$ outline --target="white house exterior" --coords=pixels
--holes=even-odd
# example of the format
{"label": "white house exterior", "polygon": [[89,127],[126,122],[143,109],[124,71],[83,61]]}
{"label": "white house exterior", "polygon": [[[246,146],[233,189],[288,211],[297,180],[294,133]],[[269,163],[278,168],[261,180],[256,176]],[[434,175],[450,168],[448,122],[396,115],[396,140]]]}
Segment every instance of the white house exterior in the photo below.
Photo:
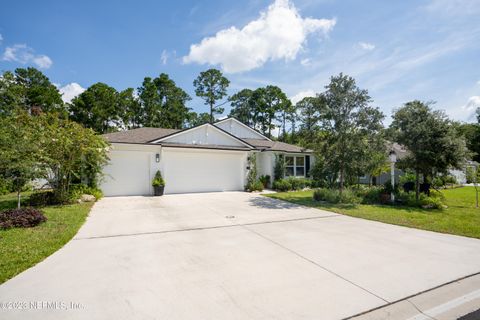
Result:
{"label": "white house exterior", "polygon": [[151,182],[157,170],[160,170],[166,182],[165,194],[182,193],[224,191],[244,190],[248,169],[248,157],[255,152],[257,156],[257,175],[270,175],[272,179],[276,155],[281,154],[285,156],[287,166],[286,175],[305,177],[312,161],[311,151],[297,146],[271,140],[235,119],[228,118],[213,124],[206,124],[193,128],[182,130],[155,128],[142,128],[106,134],[104,136],[112,145],[109,153],[110,161],[104,169],[104,177],[101,183],[101,188],[106,196],[153,195]]}

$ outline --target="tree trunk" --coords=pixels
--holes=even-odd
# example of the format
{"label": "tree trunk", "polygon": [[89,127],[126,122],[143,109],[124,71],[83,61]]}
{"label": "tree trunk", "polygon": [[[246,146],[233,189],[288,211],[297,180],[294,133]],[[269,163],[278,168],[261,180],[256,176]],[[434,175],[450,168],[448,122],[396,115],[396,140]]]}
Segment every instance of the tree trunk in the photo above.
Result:
{"label": "tree trunk", "polygon": [[21,207],[21,190],[18,190],[17,193],[17,208],[20,209]]}
{"label": "tree trunk", "polygon": [[415,171],[416,178],[415,185],[415,195],[417,202],[419,199],[419,171],[417,168]]}
{"label": "tree trunk", "polygon": [[210,122],[212,125],[214,121],[213,112],[213,104],[210,104]]}
{"label": "tree trunk", "polygon": [[344,184],[344,169],[342,164],[340,171],[340,182],[339,191],[340,195],[342,195]]}

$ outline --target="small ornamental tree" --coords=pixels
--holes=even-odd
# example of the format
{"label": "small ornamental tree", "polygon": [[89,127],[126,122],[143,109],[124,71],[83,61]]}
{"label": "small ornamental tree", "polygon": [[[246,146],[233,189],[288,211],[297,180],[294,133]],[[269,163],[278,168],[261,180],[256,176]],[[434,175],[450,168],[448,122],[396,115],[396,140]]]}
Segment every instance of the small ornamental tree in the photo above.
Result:
{"label": "small ornamental tree", "polygon": [[41,130],[42,150],[43,154],[42,165],[45,169],[45,177],[54,191],[56,200],[60,202],[66,202],[71,184],[74,179],[79,179],[84,181],[91,186],[96,186],[97,181],[101,174],[102,168],[108,161],[108,143],[91,129],[84,128],[78,123],[68,120],[61,119],[49,113],[37,118],[40,122]]}
{"label": "small ornamental tree", "polygon": [[41,140],[38,134],[39,129],[37,119],[31,116],[25,111],[18,109],[9,117],[0,118],[0,174],[3,179],[10,181],[17,195],[17,207],[20,208],[21,204],[21,193],[27,184],[33,180],[41,177],[44,171],[40,164],[43,160],[43,156],[41,148]]}

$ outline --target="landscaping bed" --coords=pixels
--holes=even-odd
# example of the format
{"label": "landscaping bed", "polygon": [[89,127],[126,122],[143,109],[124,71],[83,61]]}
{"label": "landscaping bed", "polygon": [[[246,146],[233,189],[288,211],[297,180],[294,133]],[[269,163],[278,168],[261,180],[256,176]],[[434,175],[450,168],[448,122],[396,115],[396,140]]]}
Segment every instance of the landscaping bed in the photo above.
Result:
{"label": "landscaping bed", "polygon": [[[26,228],[11,228],[4,230],[0,230],[0,283],[2,283],[41,261],[59,249],[73,237],[84,222],[94,202],[85,202],[68,205],[48,206],[39,208],[47,220],[34,227]],[[16,207],[16,194],[0,195],[0,210],[10,209]],[[29,204],[28,193],[23,196],[23,205]]]}
{"label": "landscaping bed", "polygon": [[446,206],[444,209],[428,209],[398,205],[394,206],[390,205],[360,204],[334,204],[323,201],[317,201],[313,199],[314,190],[302,191],[285,192],[263,195],[265,196],[307,206],[365,219],[426,230],[471,237],[480,238],[480,209],[475,208],[475,191],[473,187],[462,187],[464,188],[446,189],[441,191],[445,198],[444,202]]}

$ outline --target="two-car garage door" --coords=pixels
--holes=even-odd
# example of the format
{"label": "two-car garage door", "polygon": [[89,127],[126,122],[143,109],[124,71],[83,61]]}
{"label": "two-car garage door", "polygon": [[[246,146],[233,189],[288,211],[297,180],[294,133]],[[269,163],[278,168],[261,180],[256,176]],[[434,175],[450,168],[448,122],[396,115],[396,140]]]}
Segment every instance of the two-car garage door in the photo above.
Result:
{"label": "two-car garage door", "polygon": [[166,182],[165,194],[180,193],[201,192],[242,190],[244,186],[245,168],[247,153],[240,151],[226,151],[171,148],[162,148],[160,163],[155,162],[155,152],[147,152],[124,150],[115,150],[110,155],[110,164],[105,167],[104,171],[106,175],[101,187],[106,196],[151,195],[153,191],[151,181],[157,169],[160,169]]}
{"label": "two-car garage door", "polygon": [[210,191],[223,191],[242,190],[244,185],[244,164],[246,160],[246,156],[244,152],[233,151],[229,152],[212,151],[185,149],[164,149],[162,153],[163,170],[166,182],[165,193],[171,193],[207,192]]}

